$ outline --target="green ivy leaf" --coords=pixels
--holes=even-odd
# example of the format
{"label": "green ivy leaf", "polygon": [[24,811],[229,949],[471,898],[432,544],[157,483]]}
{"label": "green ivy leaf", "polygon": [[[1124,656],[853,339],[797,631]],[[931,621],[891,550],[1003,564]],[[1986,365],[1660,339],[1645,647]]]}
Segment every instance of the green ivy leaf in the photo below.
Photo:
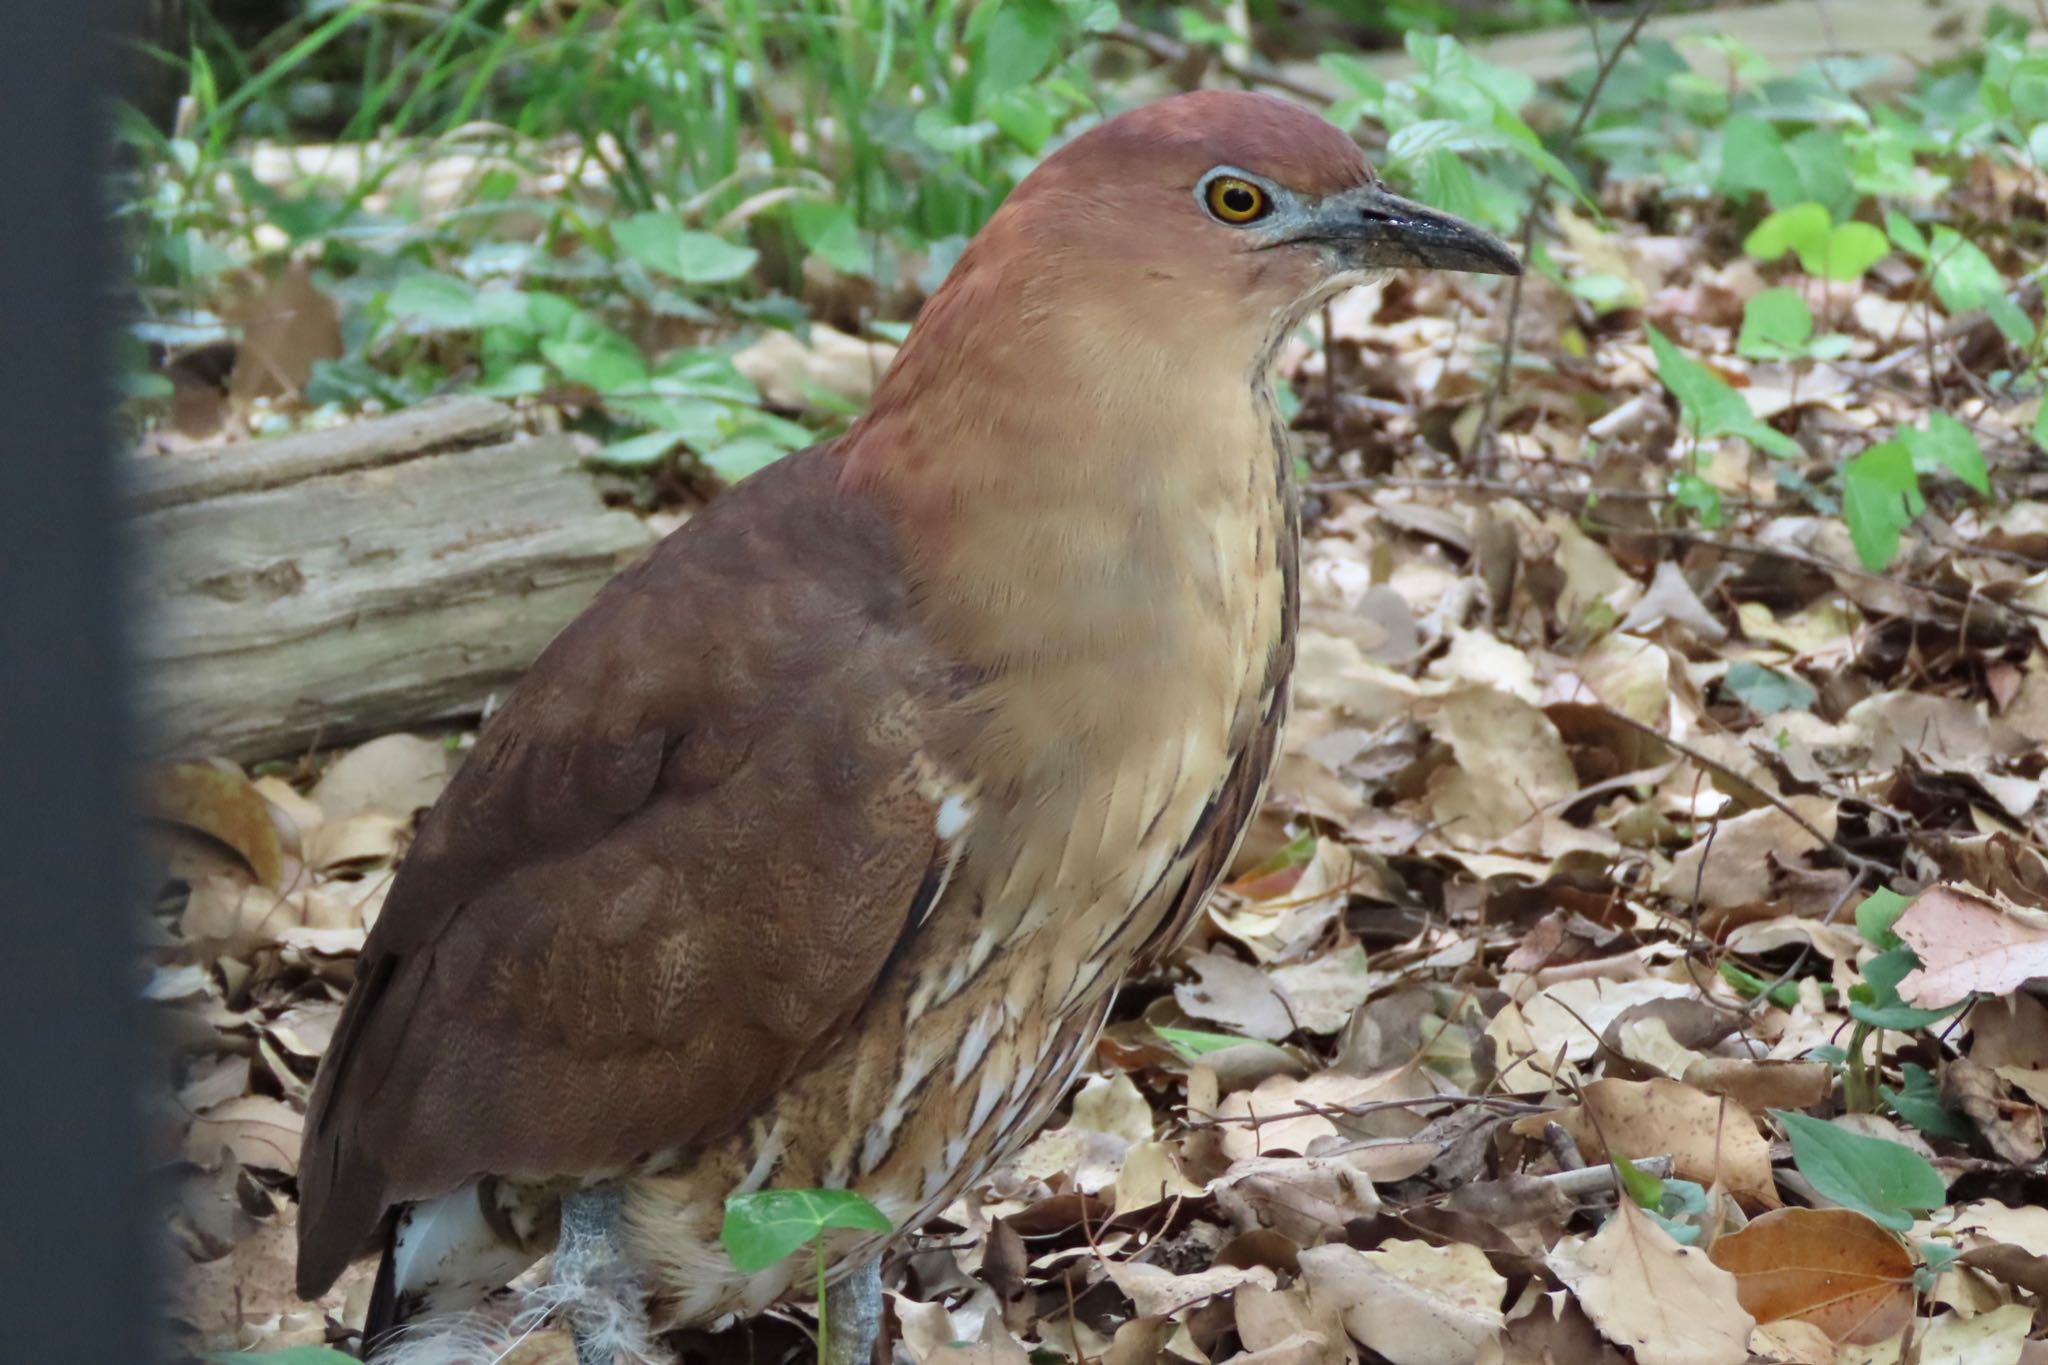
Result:
{"label": "green ivy leaf", "polygon": [[1814,689],[1800,678],[1748,661],[1739,661],[1731,665],[1724,679],[1725,687],[1759,716],[1792,710],[1809,710],[1817,697]]}
{"label": "green ivy leaf", "polygon": [[1647,335],[1657,361],[1659,378],[1682,405],[1701,438],[1728,435],[1741,437],[1769,453],[1795,459],[1803,454],[1797,443],[1760,420],[1740,395],[1700,363],[1679,349],[1655,327],[1647,327]]}
{"label": "green ivy leaf", "polygon": [[1969,428],[1946,412],[1933,411],[1925,430],[1915,428],[1902,430],[1898,434],[1911,453],[1916,471],[1925,474],[1945,469],[1980,494],[1989,495],[1990,489],[1986,460],[1978,441]]}
{"label": "green ivy leaf", "polygon": [[1794,1164],[1824,1198],[1862,1212],[1882,1225],[1901,1232],[1910,1228],[1916,1215],[1937,1209],[1946,1201],[1946,1186],[1931,1164],[1909,1148],[1887,1140],[1858,1135],[1835,1125],[1794,1112],[1773,1109],[1768,1112],[1784,1127],[1792,1143]]}
{"label": "green ivy leaf", "polygon": [[1868,942],[1883,951],[1901,947],[1904,941],[1891,928],[1911,902],[1906,896],[1886,888],[1880,888],[1867,895],[1853,914],[1859,931]]}
{"label": "green ivy leaf", "polygon": [[1844,516],[1863,568],[1874,573],[1884,570],[1896,552],[1901,532],[1925,507],[1914,472],[1912,456],[1903,442],[1894,440],[1870,447],[1850,461],[1844,470]]}
{"label": "green ivy leaf", "polygon": [[1938,1082],[1927,1068],[1907,1062],[1903,1067],[1903,1086],[1900,1090],[1879,1086],[1880,1095],[1898,1116],[1917,1129],[1931,1136],[1966,1142],[1976,1138],[1976,1128],[1966,1117],[1948,1108],[1940,1099]]}
{"label": "green ivy leaf", "polygon": [[728,1197],[719,1238],[738,1271],[751,1274],[770,1267],[833,1228],[847,1228],[886,1233],[894,1230],[887,1217],[860,1195],[851,1191],[819,1189],[774,1189]]}
{"label": "green ivy leaf", "polygon": [[745,275],[759,258],[756,250],[734,244],[712,233],[686,229],[669,213],[646,211],[610,225],[614,244],[624,253],[653,272],[687,283],[706,284],[729,282]]}

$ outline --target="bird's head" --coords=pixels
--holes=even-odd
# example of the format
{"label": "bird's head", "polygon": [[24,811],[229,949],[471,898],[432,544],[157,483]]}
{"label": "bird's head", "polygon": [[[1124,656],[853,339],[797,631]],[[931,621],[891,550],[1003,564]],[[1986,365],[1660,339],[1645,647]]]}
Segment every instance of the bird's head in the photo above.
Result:
{"label": "bird's head", "polygon": [[1522,267],[1505,243],[1476,226],[1389,192],[1353,139],[1311,111],[1278,97],[1238,91],[1200,91],[1157,101],[1112,119],[1070,141],[1018,186],[989,231],[1051,280],[1067,308],[1095,298],[1130,315],[1150,311],[1186,340],[1192,323],[1236,332],[1230,318],[1264,335],[1290,327],[1322,298],[1400,267],[1517,275]]}
{"label": "bird's head", "polygon": [[1018,184],[919,314],[907,345],[877,393],[855,463],[856,479],[885,462],[909,469],[962,463],[950,450],[990,447],[982,433],[1001,432],[1033,448],[1078,450],[1131,441],[1131,428],[1167,433],[1171,424],[1209,426],[1218,400],[1237,402],[1262,384],[1281,343],[1321,300],[1398,267],[1518,274],[1522,266],[1504,243],[1472,224],[1389,193],[1353,139],[1311,111],[1279,98],[1247,92],[1200,91],[1163,99],[1114,117],[1070,140]]}

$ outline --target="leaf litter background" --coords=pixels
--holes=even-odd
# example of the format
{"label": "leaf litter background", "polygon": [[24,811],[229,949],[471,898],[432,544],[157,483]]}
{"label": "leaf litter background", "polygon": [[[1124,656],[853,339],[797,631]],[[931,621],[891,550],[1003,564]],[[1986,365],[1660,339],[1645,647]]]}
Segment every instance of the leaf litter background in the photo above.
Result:
{"label": "leaf litter background", "polygon": [[[1232,880],[1169,969],[1129,985],[1088,1075],[1056,1122],[903,1249],[888,1272],[897,1357],[915,1362],[1543,1362],[2048,1361],[2048,1189],[2041,1108],[2048,1090],[2048,946],[2048,758],[2048,477],[2032,404],[2003,403],[1979,378],[2000,352],[1995,328],[1930,307],[1910,273],[1807,289],[1849,346],[1841,362],[1794,372],[1733,353],[1745,300],[1775,280],[1705,231],[1661,236],[1616,198],[1612,235],[1564,231],[1552,250],[1567,273],[1616,275],[1639,305],[1600,316],[1533,275],[1520,296],[1519,346],[1551,362],[1489,399],[1510,294],[1490,281],[1405,277],[1342,298],[1285,360],[1309,465],[1300,658],[1284,762]],[[152,780],[166,878],[142,987],[171,1053],[152,1097],[176,1340],[191,1351],[338,1342],[367,1301],[368,1265],[314,1306],[291,1295],[294,1172],[303,1104],[364,939],[415,824],[467,746],[462,734],[392,735],[276,771],[188,763]],[[1939,483],[1887,575],[1862,571],[1844,524],[1793,500],[1750,440],[1709,441],[1706,466],[1733,524],[1682,534],[1658,511],[1691,439],[1659,378],[1651,327],[1709,367],[1818,467],[1863,433],[1949,411],[1978,438],[1996,500],[1957,500]],[[778,335],[743,357],[764,392],[860,391],[874,349],[819,329],[808,347]],[[1929,1161],[1942,1188],[1845,1201],[1820,1156],[1870,1148],[1826,1144],[1831,1133],[1899,1146]],[[708,1359],[776,1359],[803,1348],[794,1326],[767,1322],[680,1344]],[[1847,1068],[1850,990],[1883,975],[1896,1016]],[[1974,188],[2004,213],[2048,213],[2048,182],[2001,167]],[[1617,1194],[1611,1153],[1667,1177],[1654,1213]],[[1901,940],[1917,958],[1910,976],[1865,967]],[[541,1334],[513,1359],[569,1360],[564,1339]]]}

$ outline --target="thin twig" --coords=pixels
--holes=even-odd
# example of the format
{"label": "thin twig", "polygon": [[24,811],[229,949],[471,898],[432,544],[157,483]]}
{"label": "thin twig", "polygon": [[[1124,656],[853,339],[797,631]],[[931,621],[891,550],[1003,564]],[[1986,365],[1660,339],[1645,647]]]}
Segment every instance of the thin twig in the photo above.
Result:
{"label": "thin twig", "polygon": [[1161,63],[1174,64],[1196,57],[1213,61],[1220,71],[1246,84],[1269,87],[1321,105],[1328,101],[1329,93],[1295,80],[1284,73],[1260,63],[1237,62],[1222,53],[1196,48],[1161,34],[1154,33],[1128,21],[1122,21],[1103,36],[1140,49]]}
{"label": "thin twig", "polygon": [[[1540,176],[1520,225],[1519,246],[1525,272],[1512,277],[1501,352],[1494,381],[1484,397],[1473,449],[1479,458],[1481,473],[1492,473],[1495,410],[1509,383],[1518,340],[1518,327],[1526,277],[1541,209],[1553,178],[1547,173]],[[1593,80],[1562,143],[1568,150],[1578,139],[1608,79],[1657,6],[1659,0],[1642,0],[1627,30],[1611,51],[1603,54]]]}
{"label": "thin twig", "polygon": [[1820,829],[1783,799],[1750,778],[1659,730],[1610,707],[1602,707],[1603,714],[1626,727],[1657,740],[1697,764],[1757,794],[1767,803],[1792,820],[1814,839],[1831,850],[1851,869],[1869,869],[1883,878],[1891,870],[1883,863],[1854,852]]}

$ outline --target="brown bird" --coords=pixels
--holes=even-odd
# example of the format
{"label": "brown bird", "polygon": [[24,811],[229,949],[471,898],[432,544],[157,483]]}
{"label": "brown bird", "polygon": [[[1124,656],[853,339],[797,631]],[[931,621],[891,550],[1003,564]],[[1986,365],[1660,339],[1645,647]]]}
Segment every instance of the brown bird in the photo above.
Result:
{"label": "brown bird", "polygon": [[[307,1115],[300,1181],[298,1291],[319,1295],[357,1254],[382,1244],[369,1339],[415,1317],[470,1307],[555,1248],[552,1279],[586,1365],[652,1349],[650,1332],[761,1310],[808,1277],[798,1263],[740,1274],[719,1244],[725,1198],[764,1187],[848,1187],[912,1230],[1037,1130],[1083,1062],[1121,979],[1174,945],[1226,868],[1264,791],[1286,705],[1297,603],[1297,517],[1289,451],[1269,375],[1281,344],[1323,299],[1394,266],[1517,274],[1513,253],[1480,229],[1388,193],[1352,139],[1304,109],[1256,93],[1202,92],[1161,100],[1079,135],[1018,185],[930,299],[865,415],[849,431],[741,482],[614,581],[532,666],[424,824],[369,938]],[[876,1263],[889,1235],[846,1231],[833,1240],[834,1361],[867,1360],[880,1308]]]}

